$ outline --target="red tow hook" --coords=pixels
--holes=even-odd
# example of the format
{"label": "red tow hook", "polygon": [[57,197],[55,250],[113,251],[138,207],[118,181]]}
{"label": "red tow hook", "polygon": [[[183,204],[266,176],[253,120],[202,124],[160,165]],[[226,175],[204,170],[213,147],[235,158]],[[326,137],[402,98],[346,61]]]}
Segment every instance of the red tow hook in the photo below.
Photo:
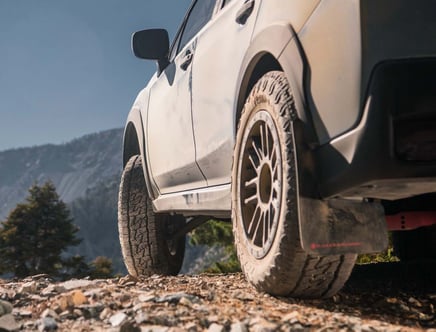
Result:
{"label": "red tow hook", "polygon": [[420,211],[418,212],[404,212],[393,215],[387,215],[386,218],[387,226],[389,231],[411,230],[416,229],[422,227],[434,225],[436,224],[436,211]]}

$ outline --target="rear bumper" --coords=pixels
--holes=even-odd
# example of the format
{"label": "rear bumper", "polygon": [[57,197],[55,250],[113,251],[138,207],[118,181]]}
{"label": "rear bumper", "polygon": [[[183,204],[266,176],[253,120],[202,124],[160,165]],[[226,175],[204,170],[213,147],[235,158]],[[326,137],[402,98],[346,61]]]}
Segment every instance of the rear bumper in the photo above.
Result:
{"label": "rear bumper", "polygon": [[320,193],[323,198],[338,196],[347,197],[365,197],[392,200],[414,196],[420,194],[436,192],[436,109],[436,58],[432,59],[411,59],[381,63],[373,70],[366,94],[362,119],[356,128],[313,151],[320,187]]}
{"label": "rear bumper", "polygon": [[363,197],[394,200],[436,191],[436,0],[360,0],[361,37],[361,85],[360,118],[354,128],[312,151],[319,185],[318,192],[322,198],[341,197]]}

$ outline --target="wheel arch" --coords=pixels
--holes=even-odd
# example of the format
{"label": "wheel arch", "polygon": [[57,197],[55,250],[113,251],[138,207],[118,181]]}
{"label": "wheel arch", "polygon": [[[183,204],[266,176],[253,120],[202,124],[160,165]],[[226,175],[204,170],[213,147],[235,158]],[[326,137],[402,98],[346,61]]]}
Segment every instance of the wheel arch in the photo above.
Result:
{"label": "wheel arch", "polygon": [[133,108],[129,114],[126,124],[124,132],[123,145],[123,170],[127,163],[132,156],[137,155],[141,155],[145,180],[149,197],[154,198],[158,195],[152,185],[149,170],[148,160],[146,150],[145,135],[141,113],[139,109]]}
{"label": "wheel arch", "polygon": [[268,72],[276,70],[284,72],[294,94],[294,100],[296,107],[298,118],[307,123],[307,117],[303,91],[303,83],[304,57],[299,42],[292,26],[286,23],[269,26],[255,35],[245,56],[239,77],[239,89],[237,99],[235,117],[235,127],[238,124],[245,101],[254,85],[262,76]]}
{"label": "wheel arch", "polygon": [[129,160],[132,156],[141,154],[141,150],[138,137],[137,131],[135,126],[132,122],[128,122],[125,128],[124,136],[123,151],[123,168],[124,168]]}

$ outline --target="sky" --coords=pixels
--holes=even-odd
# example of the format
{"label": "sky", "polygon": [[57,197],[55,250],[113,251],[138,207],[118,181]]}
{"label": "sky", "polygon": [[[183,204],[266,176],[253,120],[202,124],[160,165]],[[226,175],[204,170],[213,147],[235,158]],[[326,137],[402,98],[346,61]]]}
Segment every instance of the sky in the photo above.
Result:
{"label": "sky", "polygon": [[146,84],[156,69],[156,62],[136,59],[131,51],[130,39],[133,32],[148,28],[164,28],[168,30],[172,39],[192,0],[0,0],[0,151],[49,143],[60,144],[83,135],[124,126],[128,113],[138,93]]}

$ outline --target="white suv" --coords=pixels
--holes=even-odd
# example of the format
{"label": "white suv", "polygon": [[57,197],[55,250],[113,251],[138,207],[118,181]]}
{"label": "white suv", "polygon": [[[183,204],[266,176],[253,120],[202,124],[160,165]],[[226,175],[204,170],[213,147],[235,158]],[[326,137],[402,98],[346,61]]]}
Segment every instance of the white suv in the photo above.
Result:
{"label": "white suv", "polygon": [[387,246],[387,230],[400,231],[426,227],[423,235],[412,241],[402,234],[397,243],[402,252],[428,253],[428,246],[434,256],[435,214],[431,208],[436,187],[436,70],[436,1],[426,0],[194,0],[171,46],[165,29],[150,29],[134,33],[132,41],[134,53],[140,58],[157,60],[157,73],[138,96],[128,116],[124,139],[124,168],[119,195],[119,232],[125,263],[131,275],[177,274],[183,259],[186,233],[211,218],[233,221],[236,250],[245,275],[258,289],[277,295],[308,297],[331,296],[343,286],[353,267],[357,254],[381,251]]}

